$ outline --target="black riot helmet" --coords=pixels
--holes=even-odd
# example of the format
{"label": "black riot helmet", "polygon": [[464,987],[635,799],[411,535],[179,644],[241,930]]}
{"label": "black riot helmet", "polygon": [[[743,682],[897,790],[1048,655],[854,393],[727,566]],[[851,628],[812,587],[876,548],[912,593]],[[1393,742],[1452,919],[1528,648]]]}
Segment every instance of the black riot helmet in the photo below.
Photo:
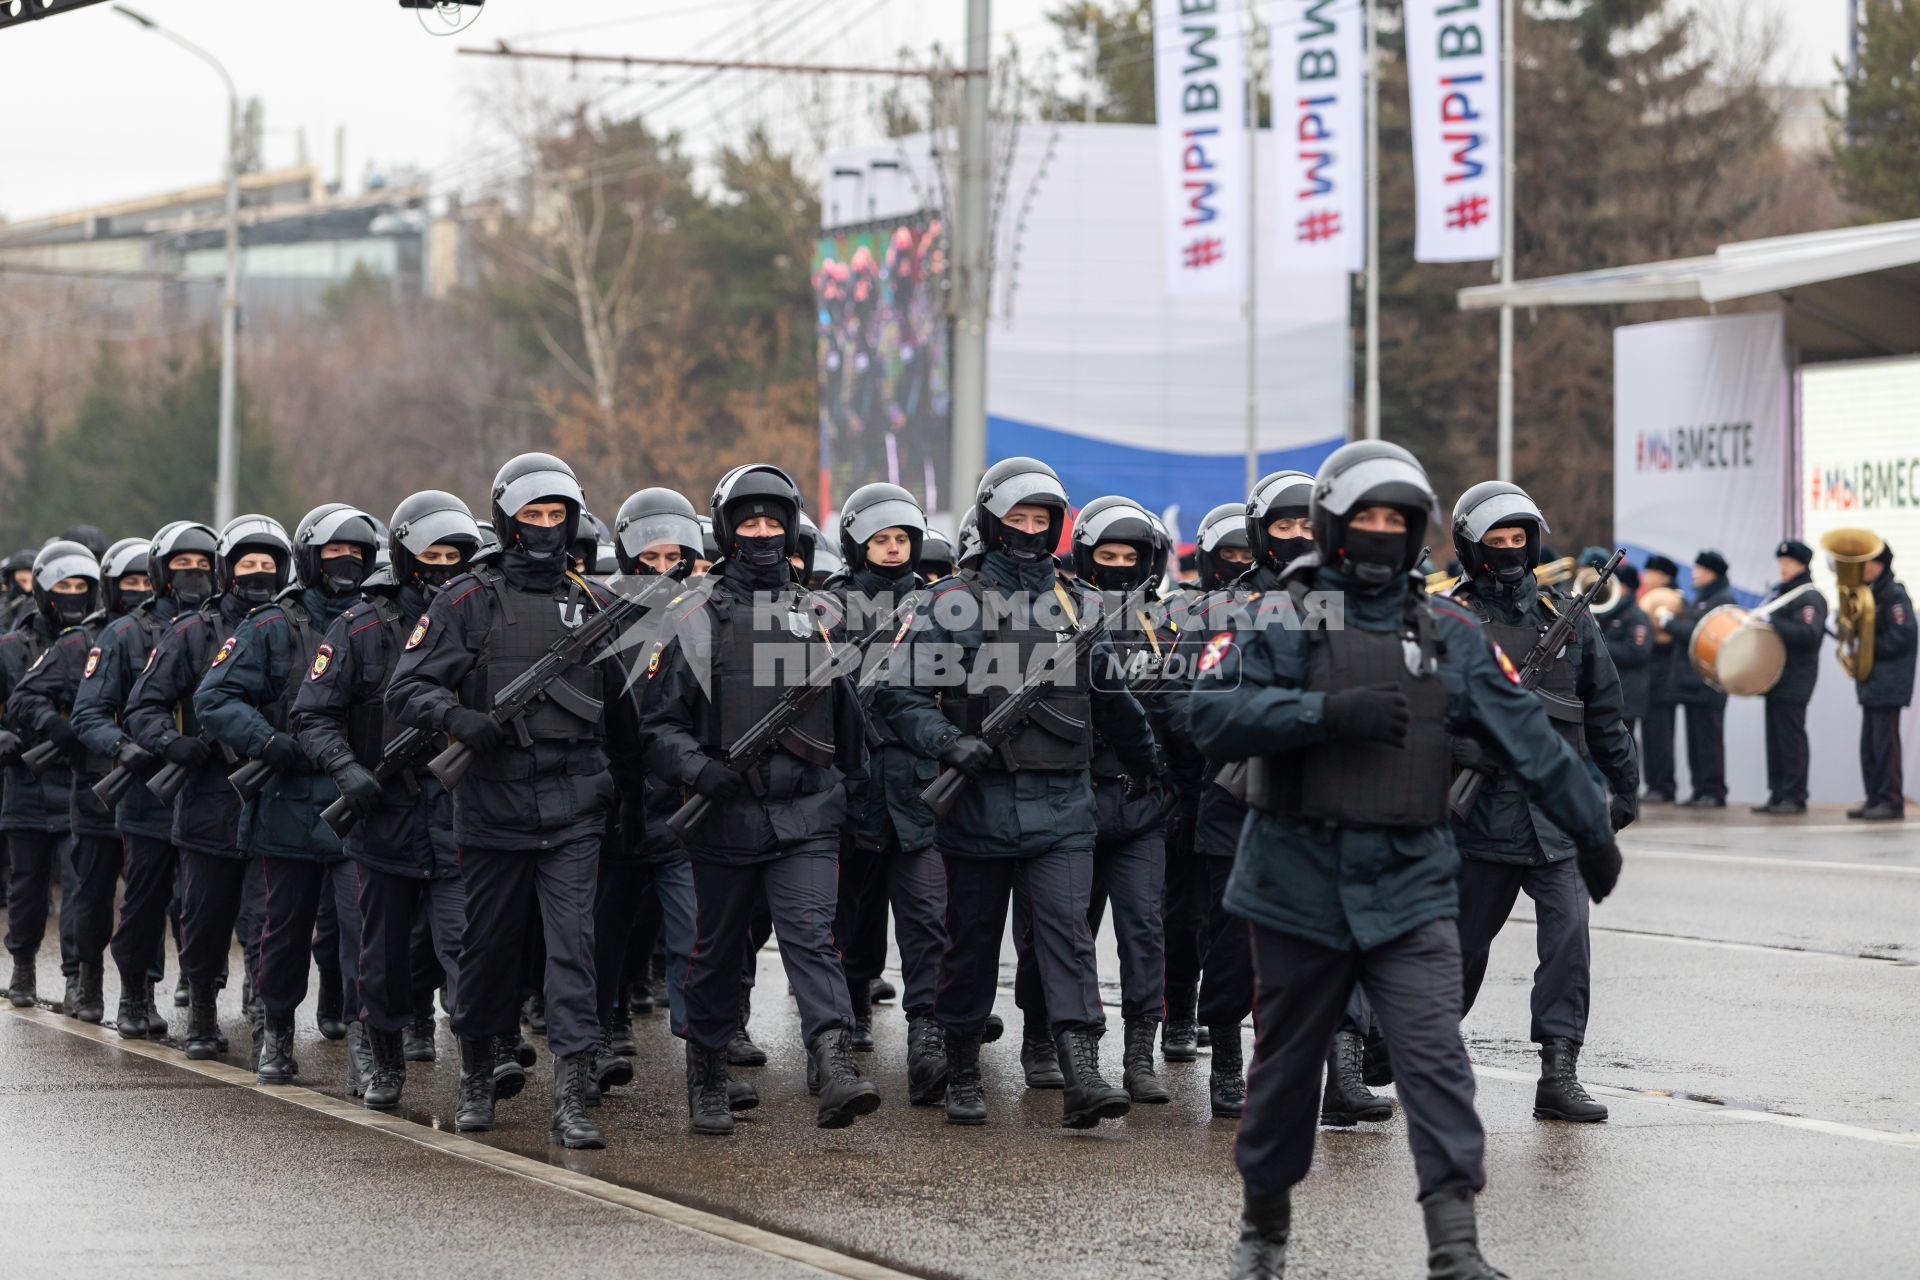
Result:
{"label": "black riot helmet", "polygon": [[719,543],[714,531],[713,519],[708,515],[700,515],[698,519],[702,537],[700,558],[710,563],[720,558]]}
{"label": "black riot helmet", "polygon": [[961,568],[977,567],[984,553],[979,526],[978,508],[970,505],[961,517],[955,545],[956,565]]}
{"label": "black riot helmet", "polygon": [[[984,552],[999,551],[1018,561],[1032,562],[1051,556],[1059,540],[1070,505],[1066,492],[1056,473],[1044,463],[1029,457],[1014,457],[994,464],[983,476],[976,490],[975,510]],[[1044,534],[1024,534],[1005,525],[1004,520],[1013,507],[1026,504],[1043,506],[1054,514]]]}
{"label": "black riot helmet", "polygon": [[909,570],[920,561],[928,536],[925,512],[916,498],[903,487],[888,483],[873,483],[859,487],[850,494],[841,506],[839,538],[841,556],[850,570],[857,571],[868,568],[868,543],[876,535],[889,528],[900,528],[907,534],[910,548],[907,564]]}
{"label": "black riot helmet", "polygon": [[497,531],[490,520],[476,521],[480,542],[473,558],[475,562],[485,561],[498,556],[501,552],[502,548]]}
{"label": "black riot helmet", "polygon": [[803,500],[798,487],[786,472],[769,464],[751,464],[733,468],[722,477],[711,496],[710,509],[717,548],[721,557],[732,559],[740,550],[736,531],[740,524],[755,516],[768,516],[779,521],[784,531],[780,557],[790,559],[800,553]]}
{"label": "black riot helmet", "polygon": [[[266,604],[287,587],[292,575],[293,543],[277,520],[259,513],[236,516],[221,531],[217,545],[217,572],[224,590],[233,592],[249,605]],[[234,568],[245,555],[257,552],[271,555],[275,566],[273,580],[263,585],[237,582]]]}
{"label": "black riot helmet", "polygon": [[584,567],[583,571],[590,574],[596,572],[600,546],[612,540],[611,533],[606,524],[590,511],[582,509],[570,546],[570,555]]}
{"label": "black riot helmet", "polygon": [[[154,535],[149,550],[149,575],[156,597],[173,599],[184,608],[196,608],[226,588],[219,548],[219,535],[208,525],[190,521],[174,521],[165,526]],[[203,577],[199,571],[172,570],[169,563],[176,555],[198,553],[206,556],[210,567]],[[184,579],[178,576],[183,572],[190,576]]]}
{"label": "black riot helmet", "polygon": [[1273,521],[1284,518],[1309,519],[1315,478],[1298,470],[1282,470],[1268,474],[1256,483],[1244,508],[1248,545],[1256,561],[1276,571],[1313,548],[1305,544],[1310,540],[1276,538],[1268,530]]}
{"label": "black riot helmet", "polygon": [[[295,573],[301,586],[318,588],[330,595],[339,596],[357,592],[364,578],[373,571],[380,540],[375,521],[364,511],[343,503],[327,503],[313,509],[298,522],[293,540]],[[337,565],[330,571],[321,557],[322,548],[335,542],[356,546],[362,553],[351,569]]]}
{"label": "black riot helmet", "polygon": [[544,501],[565,503],[568,511],[560,540],[563,545],[573,544],[584,507],[584,495],[571,467],[556,456],[543,453],[524,453],[509,460],[497,473],[490,491],[490,519],[504,550],[512,550],[519,537],[514,516],[529,504]]}
{"label": "black riot helmet", "polygon": [[703,547],[703,531],[692,503],[677,491],[662,487],[650,487],[631,494],[620,507],[613,528],[614,549],[619,572],[630,574],[651,574],[657,571],[640,560],[641,554],[654,545],[670,545],[679,548],[678,562],[666,575],[680,581],[690,575]]}
{"label": "black riot helmet", "polygon": [[799,571],[802,581],[812,581],[821,541],[820,531],[811,518],[802,512],[799,518],[799,530],[796,548],[791,554],[800,558]]}
{"label": "black riot helmet", "polygon": [[[465,502],[452,494],[437,490],[427,490],[410,495],[397,505],[390,523],[390,574],[395,585],[411,583],[430,596],[473,562],[481,547],[481,532]],[[442,544],[456,548],[463,556],[458,566],[423,565],[417,557],[432,547]]]}
{"label": "black riot helmet", "polygon": [[1153,561],[1151,568],[1151,578],[1156,585],[1155,594],[1158,590],[1158,584],[1165,580],[1173,560],[1174,544],[1171,531],[1160,516],[1149,511],[1148,516],[1152,527],[1154,540]]}
{"label": "black riot helmet", "polygon": [[[98,607],[100,596],[101,572],[99,563],[90,549],[78,542],[66,539],[57,539],[50,542],[38,553],[32,566],[33,580],[32,593],[38,611],[58,627],[70,627],[78,624]],[[71,577],[87,580],[88,586],[84,593],[72,596],[54,591],[56,584]]]}
{"label": "black riot helmet", "polygon": [[[1511,586],[1517,584],[1540,563],[1542,535],[1550,530],[1544,517],[1532,498],[1516,484],[1498,480],[1477,483],[1462,494],[1454,506],[1451,533],[1456,554],[1468,576]],[[1518,527],[1526,533],[1525,547],[1518,549],[1495,549],[1484,546],[1485,536],[1498,527]]]}
{"label": "black riot helmet", "polygon": [[0,572],[4,572],[5,578],[4,588],[6,597],[10,599],[26,595],[30,588],[23,588],[15,581],[15,574],[21,571],[31,575],[34,561],[38,553],[33,549],[22,549],[14,552],[0,562]]}
{"label": "black riot helmet", "polygon": [[79,543],[95,556],[97,561],[101,560],[108,549],[108,544],[101,530],[95,525],[82,523],[71,526],[61,535],[62,539]]}
{"label": "black riot helmet", "polygon": [[1202,518],[1196,534],[1196,561],[1202,590],[1223,589],[1248,571],[1248,564],[1227,559],[1221,552],[1234,548],[1250,551],[1249,521],[1244,503],[1227,503],[1215,507]]}
{"label": "black riot helmet", "polygon": [[[1313,534],[1322,562],[1363,583],[1378,584],[1411,570],[1418,561],[1428,530],[1443,523],[1436,496],[1420,462],[1404,447],[1378,440],[1362,440],[1339,446],[1323,463],[1315,479],[1310,517]],[[1387,506],[1401,512],[1408,525],[1405,534],[1382,534],[1351,530],[1351,521],[1360,510],[1376,506]]]}
{"label": "black riot helmet", "polygon": [[[1108,495],[1093,500],[1080,510],[1073,525],[1071,548],[1074,575],[1102,590],[1130,591],[1151,577],[1155,559],[1156,534],[1152,515],[1130,498]],[[1133,566],[1100,566],[1093,555],[1097,546],[1109,543],[1123,544],[1135,550],[1136,560]]]}
{"label": "black riot helmet", "polygon": [[951,540],[943,531],[929,526],[925,532],[915,564],[916,571],[925,578],[932,580],[952,575],[955,567],[955,549]]}
{"label": "black riot helmet", "polygon": [[124,613],[145,598],[150,593],[138,593],[133,600],[123,599],[121,579],[132,574],[149,575],[151,540],[146,538],[125,538],[111,545],[100,561],[101,571],[102,605],[110,614]]}

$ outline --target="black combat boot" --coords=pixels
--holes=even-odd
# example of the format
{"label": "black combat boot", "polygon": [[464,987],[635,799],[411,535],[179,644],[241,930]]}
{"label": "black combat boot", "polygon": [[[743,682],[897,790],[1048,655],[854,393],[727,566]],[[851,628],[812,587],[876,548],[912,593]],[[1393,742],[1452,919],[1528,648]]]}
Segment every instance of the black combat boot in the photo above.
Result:
{"label": "black combat boot", "polygon": [[190,1006],[191,998],[191,989],[189,981],[184,974],[180,974],[177,979],[173,994],[173,1003],[176,1008],[185,1008]]}
{"label": "black combat boot", "polygon": [[1027,1089],[1063,1089],[1066,1083],[1054,1042],[1043,1034],[1036,1034],[1030,1031],[1023,1034],[1020,1058]]}
{"label": "black combat boot", "polygon": [[71,1012],[80,1022],[98,1025],[104,1017],[103,973],[101,964],[82,962],[78,966],[77,982],[78,994],[77,1007]]}
{"label": "black combat boot", "polygon": [[614,1003],[608,1027],[608,1046],[612,1052],[624,1058],[637,1057],[637,1047],[632,1028],[632,1012],[627,1001],[623,999]]}
{"label": "black combat boot", "polygon": [[766,1065],[767,1055],[751,1040],[748,1029],[751,1006],[751,990],[742,990],[740,1002],[740,1019],[734,1035],[726,1050],[729,1065],[757,1067]]}
{"label": "black combat boot", "polygon": [[689,1041],[686,1046],[686,1071],[688,1103],[691,1126],[695,1133],[710,1136],[730,1136],[735,1128],[728,1088],[728,1056],[726,1050],[702,1050]]}
{"label": "black combat boot", "polygon": [[1196,1018],[1197,1012],[1198,984],[1170,984],[1166,991],[1166,1019],[1162,1028],[1162,1055],[1168,1063],[1183,1063],[1196,1061],[1198,1055]]}
{"label": "black combat boot", "polygon": [[428,988],[423,994],[416,994],[410,1020],[402,1032],[404,1060],[408,1062],[434,1062],[437,1058],[437,1039],[432,990]]}
{"label": "black combat boot", "polygon": [[584,1093],[593,1069],[594,1055],[591,1050],[556,1058],[549,1137],[550,1142],[572,1150],[605,1148],[606,1143],[602,1130],[586,1116]]}
{"label": "black combat boot", "polygon": [[534,1046],[523,1036],[516,1031],[513,1035],[501,1038],[502,1052],[515,1061],[521,1068],[531,1068],[537,1062],[537,1053]]}
{"label": "black combat boot", "polygon": [[461,1037],[459,1041],[460,1071],[455,1127],[457,1132],[480,1132],[493,1130],[495,1123],[495,1074],[499,1037]]}
{"label": "black combat boot", "polygon": [[80,988],[80,976],[76,968],[76,972],[63,974],[64,987],[60,1010],[65,1016],[77,1018],[81,1001]]}
{"label": "black combat boot", "polygon": [[1212,1028],[1212,1055],[1209,1077],[1210,1104],[1213,1116],[1219,1118],[1239,1119],[1244,1109],[1246,1092],[1240,1030],[1237,1026]]}
{"label": "black combat boot", "polygon": [[1285,1273],[1287,1244],[1290,1231],[1290,1191],[1284,1191],[1276,1195],[1258,1195],[1249,1189],[1245,1195],[1239,1235],[1232,1256],[1229,1275],[1230,1280],[1282,1280]]}
{"label": "black combat boot", "polygon": [[1212,1031],[1207,1025],[1199,1025],[1196,1030],[1195,1042],[1198,1049],[1206,1050],[1210,1048],[1212,1043]]}
{"label": "black combat boot", "polygon": [[1126,1115],[1131,1105],[1127,1092],[1107,1082],[1100,1073],[1098,1039],[1090,1032],[1069,1030],[1058,1034],[1055,1041],[1065,1084],[1062,1125],[1072,1129],[1094,1128],[1102,1119],[1116,1119]]}
{"label": "black combat boot", "polygon": [[364,1088],[363,1105],[368,1109],[387,1110],[398,1108],[406,1079],[406,1061],[403,1034],[398,1031],[383,1031],[366,1026],[363,1031],[371,1060],[371,1071]]}
{"label": "black combat boot", "polygon": [[160,1013],[155,1000],[155,982],[149,979],[142,982],[140,988],[144,993],[144,1005],[148,1039],[164,1041],[169,1034],[169,1026]]}
{"label": "black combat boot", "polygon": [[522,1018],[531,1033],[542,1035],[547,1033],[548,1027],[544,995],[543,991],[535,991],[528,996],[523,1005]]}
{"label": "black combat boot", "polygon": [[517,1053],[518,1036],[500,1036],[492,1039],[492,1096],[497,1101],[505,1101],[517,1096],[525,1087],[527,1080],[527,1065]]}
{"label": "black combat boot", "polygon": [[194,984],[191,988],[187,1030],[183,1045],[185,1056],[193,1060],[210,1060],[218,1057],[222,1050],[215,997],[216,989],[210,985]]}
{"label": "black combat boot", "polygon": [[374,1072],[374,1063],[364,1024],[358,1020],[348,1023],[347,1036],[347,1063],[346,1092],[349,1097],[358,1098],[363,1097]]}
{"label": "black combat boot", "polygon": [[868,985],[869,997],[871,1004],[879,1004],[895,1001],[898,997],[898,991],[892,983],[884,977],[875,977]]}
{"label": "black combat boot", "polygon": [[1133,1101],[1146,1104],[1162,1104],[1170,1101],[1170,1094],[1154,1070],[1154,1046],[1158,1024],[1148,1019],[1128,1019],[1125,1025],[1125,1042],[1123,1054],[1123,1084],[1125,1091]]}
{"label": "black combat boot", "polygon": [[121,995],[116,1009],[115,1028],[121,1039],[146,1039],[148,1035],[148,1014],[141,984],[123,984]]}
{"label": "black combat boot", "polygon": [[981,1039],[948,1034],[946,1038],[946,1057],[947,1073],[945,1107],[947,1124],[969,1126],[987,1124],[988,1114],[979,1061]]}
{"label": "black combat boot", "polygon": [[268,1016],[264,1021],[259,1042],[259,1055],[256,1071],[258,1083],[270,1085],[287,1085],[292,1083],[299,1069],[293,1055],[294,1025],[291,1016]]}
{"label": "black combat boot", "polygon": [[1474,1194],[1469,1188],[1455,1187],[1434,1192],[1421,1201],[1429,1245],[1428,1280],[1508,1280],[1505,1273],[1492,1266],[1481,1254],[1478,1246]]}
{"label": "black combat boot", "polygon": [[340,970],[323,968],[319,972],[319,984],[315,1013],[317,1029],[326,1040],[335,1041],[343,1039],[347,1034]]}
{"label": "black combat boot", "polygon": [[853,1052],[870,1053],[876,1050],[872,1032],[872,1000],[870,994],[870,984],[863,982],[849,983],[849,993],[854,1019],[850,1037]]}
{"label": "black combat boot", "polygon": [[1376,1024],[1370,1027],[1366,1035],[1362,1066],[1362,1079],[1366,1085],[1377,1088],[1394,1083],[1394,1076],[1387,1041]]}
{"label": "black combat boot", "polygon": [[756,1109],[759,1104],[759,1097],[756,1089],[751,1082],[729,1078],[726,1083],[727,1104],[730,1111],[739,1112]]}
{"label": "black combat boot", "polygon": [[1350,1127],[1359,1122],[1385,1121],[1392,1117],[1392,1102],[1372,1093],[1362,1079],[1361,1065],[1364,1053],[1363,1037],[1357,1032],[1342,1030],[1337,1033],[1329,1053],[1320,1119],[1322,1126]]}
{"label": "black combat boot", "polygon": [[1536,1118],[1588,1123],[1605,1121],[1609,1114],[1608,1108],[1591,1097],[1577,1078],[1576,1070],[1580,1046],[1569,1038],[1551,1037],[1543,1041],[1541,1047],[1542,1074],[1536,1088],[1534,1114]]}
{"label": "black combat boot", "polygon": [[1004,1022],[999,1015],[990,1013],[986,1018],[981,1035],[981,1044],[988,1044],[995,1043],[1003,1037],[1005,1028]]}
{"label": "black combat boot", "polygon": [[944,1030],[931,1017],[910,1018],[908,1026],[908,1063],[910,1104],[916,1106],[938,1105],[945,1096],[949,1071]]}
{"label": "black combat boot", "polygon": [[877,1086],[861,1075],[853,1056],[850,1029],[843,1027],[830,1027],[817,1035],[810,1047],[809,1078],[810,1091],[818,1095],[817,1126],[824,1129],[848,1128],[857,1118],[873,1113],[881,1103]]}
{"label": "black combat boot", "polygon": [[630,990],[623,991],[619,1006],[631,1016],[650,1016],[655,1012],[656,1000],[649,981],[643,978],[632,986]]}
{"label": "black combat boot", "polygon": [[602,1028],[597,1046],[588,1053],[591,1063],[591,1079],[595,1087],[602,1092],[612,1088],[631,1084],[634,1078],[633,1064],[615,1052],[612,1046],[610,1032]]}

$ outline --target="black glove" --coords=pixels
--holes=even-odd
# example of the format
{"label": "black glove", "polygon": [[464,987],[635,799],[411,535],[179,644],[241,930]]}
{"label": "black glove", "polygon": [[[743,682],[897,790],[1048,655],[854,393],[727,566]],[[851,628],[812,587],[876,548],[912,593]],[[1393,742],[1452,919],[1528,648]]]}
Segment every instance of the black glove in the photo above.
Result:
{"label": "black glove", "polygon": [[84,747],[77,733],[66,718],[56,716],[48,721],[43,734],[48,741],[69,756],[76,756],[82,753]]}
{"label": "black glove", "polygon": [[1157,778],[1152,774],[1144,773],[1128,773],[1123,780],[1123,800],[1130,801],[1138,799],[1148,794],[1154,787]]}
{"label": "black glove", "polygon": [[306,764],[306,758],[293,736],[283,733],[275,733],[269,739],[260,753],[260,758],[275,770],[281,772],[294,772]]}
{"label": "black glove", "polygon": [[1449,739],[1450,758],[1455,766],[1484,773],[1493,773],[1497,767],[1492,756],[1480,742],[1471,737],[1456,736]]}
{"label": "black glove", "polygon": [[1379,684],[1335,692],[1325,696],[1324,720],[1330,736],[1354,740],[1383,742],[1397,747],[1405,744],[1410,723],[1410,704],[1405,694],[1397,685]]}
{"label": "black glove", "polygon": [[746,789],[746,781],[741,775],[716,760],[709,760],[703,764],[691,785],[696,793],[714,801],[728,801],[740,796]]}
{"label": "black glove", "polygon": [[1614,794],[1609,799],[1609,816],[1612,828],[1616,833],[1638,819],[1638,803],[1634,796]]}
{"label": "black glove", "polygon": [[1602,845],[1580,850],[1577,855],[1578,870],[1594,903],[1599,904],[1613,891],[1622,869],[1623,859],[1617,844],[1610,838]]}
{"label": "black glove", "polygon": [[969,735],[963,735],[943,750],[939,758],[942,764],[970,775],[978,774],[993,762],[994,752],[982,739]]}
{"label": "black glove", "polygon": [[445,728],[451,736],[477,753],[484,754],[498,749],[506,742],[506,730],[490,715],[465,707],[456,707],[448,712],[445,718]]}
{"label": "black glove", "polygon": [[153,759],[152,754],[128,737],[117,747],[114,754],[114,761],[117,766],[136,770]]}
{"label": "black glove", "polygon": [[193,770],[202,769],[212,760],[213,750],[208,744],[195,736],[181,735],[167,745],[163,753],[167,762]]}
{"label": "black glove", "polygon": [[363,818],[369,815],[377,805],[382,793],[381,785],[373,773],[357,761],[350,758],[333,768],[332,775],[342,797],[354,812]]}

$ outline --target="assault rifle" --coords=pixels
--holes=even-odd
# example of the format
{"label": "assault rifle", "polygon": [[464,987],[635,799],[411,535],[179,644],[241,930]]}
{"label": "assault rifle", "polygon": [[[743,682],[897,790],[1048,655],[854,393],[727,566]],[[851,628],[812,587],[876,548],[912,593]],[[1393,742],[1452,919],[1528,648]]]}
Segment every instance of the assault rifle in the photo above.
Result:
{"label": "assault rifle", "polygon": [[[443,737],[410,727],[401,732],[388,743],[374,772],[376,779],[384,785],[417,769],[438,746]],[[322,811],[321,817],[337,836],[344,838],[360,820],[360,814],[341,796]]]}
{"label": "assault rifle", "polygon": [[98,801],[109,810],[113,810],[138,779],[138,770],[153,762],[154,757],[129,741],[122,749],[131,746],[140,753],[132,764],[118,764],[92,786],[92,791]]}
{"label": "assault rifle", "polygon": [[[147,788],[162,805],[171,805],[188,780],[191,773],[186,766],[169,762],[156,772],[146,783]],[[228,745],[203,734],[199,738],[213,748],[229,766],[237,761],[238,757]]]}
{"label": "assault rifle", "polygon": [[51,741],[44,741],[22,753],[18,761],[35,777],[41,776],[59,760],[64,753],[62,748]]}
{"label": "assault rifle", "polygon": [[[1590,612],[1593,601],[1605,587],[1624,557],[1624,550],[1616,550],[1585,591],[1573,599],[1569,606],[1558,611],[1554,621],[1529,652],[1520,670],[1518,683],[1527,690],[1535,690],[1562,650],[1575,638],[1579,619]],[[1448,807],[1455,818],[1466,819],[1493,774],[1469,767],[1456,777],[1449,791]]]}

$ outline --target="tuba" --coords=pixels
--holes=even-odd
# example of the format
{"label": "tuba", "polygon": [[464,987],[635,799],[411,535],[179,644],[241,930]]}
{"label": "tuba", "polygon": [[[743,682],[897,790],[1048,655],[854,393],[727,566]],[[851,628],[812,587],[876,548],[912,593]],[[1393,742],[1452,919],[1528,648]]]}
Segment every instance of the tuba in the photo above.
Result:
{"label": "tuba", "polygon": [[[1597,619],[1606,619],[1625,602],[1625,591],[1618,578],[1610,575],[1606,585],[1606,594],[1591,605],[1591,612]],[[1577,595],[1583,594],[1591,588],[1599,573],[1599,569],[1591,566],[1583,566],[1574,574],[1573,593]]]}
{"label": "tuba", "polygon": [[1837,658],[1849,677],[1857,682],[1867,680],[1873,666],[1876,604],[1864,579],[1865,565],[1883,553],[1884,541],[1870,530],[1840,527],[1820,536],[1820,547],[1827,553],[1837,581],[1834,632],[1837,642]]}

